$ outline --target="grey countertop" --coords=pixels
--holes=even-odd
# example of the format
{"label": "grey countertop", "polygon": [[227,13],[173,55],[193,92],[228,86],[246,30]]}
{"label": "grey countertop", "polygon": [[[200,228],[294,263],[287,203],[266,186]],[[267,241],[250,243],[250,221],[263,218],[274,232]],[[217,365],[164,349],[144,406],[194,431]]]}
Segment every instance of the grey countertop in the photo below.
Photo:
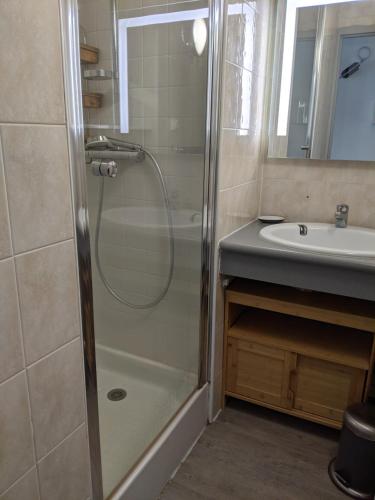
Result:
{"label": "grey countertop", "polygon": [[222,240],[220,244],[220,270],[223,275],[246,278],[304,288],[375,301],[375,259],[358,257],[339,256],[301,250],[275,244],[262,238],[258,233],[266,224],[256,221],[249,224]]}

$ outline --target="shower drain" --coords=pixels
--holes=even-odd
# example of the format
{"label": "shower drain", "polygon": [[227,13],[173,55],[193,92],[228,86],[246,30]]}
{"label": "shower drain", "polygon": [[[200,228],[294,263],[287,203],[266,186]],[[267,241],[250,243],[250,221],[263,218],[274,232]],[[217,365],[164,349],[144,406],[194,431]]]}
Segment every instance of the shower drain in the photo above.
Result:
{"label": "shower drain", "polygon": [[127,392],[124,389],[120,388],[116,388],[111,390],[107,393],[107,395],[108,399],[112,401],[118,401],[122,400],[127,396]]}

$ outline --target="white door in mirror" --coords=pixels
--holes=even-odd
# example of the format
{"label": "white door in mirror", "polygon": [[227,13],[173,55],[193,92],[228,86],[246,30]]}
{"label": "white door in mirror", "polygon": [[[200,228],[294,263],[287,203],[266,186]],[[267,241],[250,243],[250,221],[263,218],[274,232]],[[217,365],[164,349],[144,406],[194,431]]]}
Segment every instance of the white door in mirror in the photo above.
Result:
{"label": "white door in mirror", "polygon": [[271,225],[264,228],[259,233],[261,237],[274,243],[294,248],[330,254],[369,257],[375,257],[375,230],[353,226],[349,226],[345,228],[336,228],[334,224],[314,223],[284,223],[279,225]]}

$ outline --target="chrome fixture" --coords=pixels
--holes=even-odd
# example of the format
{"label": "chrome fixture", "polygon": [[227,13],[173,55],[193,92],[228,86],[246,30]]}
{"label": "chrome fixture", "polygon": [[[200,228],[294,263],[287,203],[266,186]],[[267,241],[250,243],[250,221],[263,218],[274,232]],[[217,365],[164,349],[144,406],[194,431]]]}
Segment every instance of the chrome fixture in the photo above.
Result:
{"label": "chrome fixture", "polygon": [[139,162],[144,160],[145,156],[143,152],[120,150],[108,150],[100,149],[98,150],[90,150],[85,152],[86,163],[89,164],[94,160],[100,159],[109,160],[109,159],[114,160],[131,160]]}
{"label": "chrome fixture", "polygon": [[350,207],[346,204],[339,204],[336,206],[335,219],[335,224],[336,228],[343,228],[347,227],[349,208]]}
{"label": "chrome fixture", "polygon": [[308,232],[308,229],[306,225],[304,224],[298,224],[299,230],[300,235],[302,236],[306,236]]}
{"label": "chrome fixture", "polygon": [[[102,181],[100,186],[98,215],[96,224],[95,237],[95,258],[99,275],[108,292],[119,302],[133,309],[147,309],[156,306],[166,295],[168,291],[173,277],[174,263],[174,236],[172,215],[170,205],[167,189],[164,177],[159,165],[154,155],[141,145],[102,135],[88,139],[86,143],[86,161],[89,165],[96,164],[93,168],[94,174],[102,177]],[[167,279],[163,288],[157,297],[153,300],[144,304],[138,304],[130,302],[118,293],[111,285],[105,276],[102,268],[99,251],[99,242],[104,199],[104,176],[115,177],[117,173],[117,166],[113,159],[145,159],[146,156],[150,159],[158,177],[160,184],[168,221],[169,243],[169,269]],[[111,161],[101,162],[99,158],[104,158]],[[114,174],[110,176],[110,171]]]}
{"label": "chrome fixture", "polygon": [[86,80],[111,80],[113,77],[113,73],[111,70],[99,69],[89,69],[83,71],[83,78]]}
{"label": "chrome fixture", "polygon": [[113,139],[101,135],[87,139],[85,155],[86,157],[86,163],[90,163],[92,160],[103,159],[111,160],[132,159],[136,161],[143,161],[145,157],[145,152],[141,146],[136,144],[126,142],[121,140]]}
{"label": "chrome fixture", "polygon": [[103,135],[87,138],[86,146],[86,150],[98,150],[121,151],[128,151],[145,152],[145,149],[141,145],[133,143],[128,142],[120,139],[112,138]]}
{"label": "chrome fixture", "polygon": [[117,174],[118,170],[118,167],[116,162],[112,160],[110,161],[105,161],[98,159],[94,160],[90,163],[90,164],[93,175],[98,176],[115,178]]}

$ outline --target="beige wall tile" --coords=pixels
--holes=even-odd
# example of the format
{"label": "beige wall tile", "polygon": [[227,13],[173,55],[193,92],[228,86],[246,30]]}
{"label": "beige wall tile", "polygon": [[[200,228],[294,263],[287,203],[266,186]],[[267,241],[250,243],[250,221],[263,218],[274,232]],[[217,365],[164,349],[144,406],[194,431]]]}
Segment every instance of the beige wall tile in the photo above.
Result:
{"label": "beige wall tile", "polygon": [[[268,34],[268,1],[263,0],[260,2],[242,1],[242,14],[227,17],[227,39],[225,57],[222,107],[219,168],[218,181],[216,231],[215,237],[217,246],[221,239],[256,217],[259,210],[260,189],[263,154],[261,147],[261,131],[263,115],[266,53]],[[215,297],[216,312],[213,348],[214,361],[211,374],[212,382],[212,394],[210,412],[212,418],[221,407],[221,380],[223,329],[223,292],[218,279]],[[233,1],[227,0],[226,7]],[[217,263],[220,258],[216,255]]]}
{"label": "beige wall tile", "polygon": [[28,370],[30,397],[37,457],[41,458],[66,437],[83,422],[85,413],[83,396],[84,392],[81,341],[78,339],[31,366]]}
{"label": "beige wall tile", "polygon": [[38,465],[40,481],[41,500],[84,500],[88,497],[90,492],[88,471],[89,467],[88,460],[88,450],[85,425],[78,429],[68,438],[41,461]]}
{"label": "beige wall tile", "polygon": [[239,228],[256,217],[258,208],[258,183],[254,181],[219,192],[220,199],[218,204],[217,223],[218,225],[216,238],[219,239]]}
{"label": "beige wall tile", "polygon": [[218,185],[220,189],[225,189],[254,180],[258,177],[258,172],[260,167],[259,158],[259,140],[251,130],[223,129],[221,135],[220,148],[219,171]]}
{"label": "beige wall tile", "polygon": [[238,128],[239,118],[238,104],[239,100],[241,75],[242,69],[228,62],[225,62],[224,67],[224,84],[222,100],[222,126],[225,128]]}
{"label": "beige wall tile", "polygon": [[8,210],[4,178],[3,160],[2,153],[1,136],[0,139],[0,259],[10,256],[12,251],[11,246],[11,241]]}
{"label": "beige wall tile", "polygon": [[[227,23],[226,46],[226,50],[225,59],[230,62],[239,66],[243,66],[244,46],[245,22],[245,16],[241,13],[237,14],[227,15]],[[227,2],[227,8],[230,4],[234,4],[234,2]]]}
{"label": "beige wall tile", "polygon": [[7,0],[0,3],[0,46],[6,49],[0,51],[0,72],[2,76],[0,80],[0,122],[47,123],[63,123],[65,119],[60,37],[59,12],[59,0]]}
{"label": "beige wall tile", "polygon": [[302,220],[309,221],[333,222],[335,209],[337,203],[346,203],[350,205],[349,220],[350,224],[368,227],[375,227],[375,205],[373,201],[373,194],[375,187],[375,175],[373,167],[359,162],[354,163],[322,162],[313,161],[308,163],[299,161],[279,160],[268,160],[264,166],[264,179],[261,197],[261,209],[263,213],[282,214],[292,221]]}
{"label": "beige wall tile", "polygon": [[16,269],[18,281],[26,360],[28,364],[33,362],[79,335],[79,316],[77,282],[75,268],[75,259],[74,244],[72,240],[21,255],[16,258]]}
{"label": "beige wall tile", "polygon": [[28,471],[34,465],[34,455],[27,390],[25,373],[23,372],[0,384],[0,440],[1,444],[0,453],[0,493],[2,493],[8,488],[22,475]]}
{"label": "beige wall tile", "polygon": [[19,312],[14,265],[13,260],[0,261],[0,357],[0,382],[20,371],[24,367],[24,363],[22,350]]}
{"label": "beige wall tile", "polygon": [[[28,365],[79,336],[79,321],[75,255],[74,251],[70,180],[62,67],[60,12],[60,0],[4,0],[0,5],[0,124],[0,280],[0,500],[40,500],[33,429],[23,348],[25,339]],[[30,377],[33,382],[33,395],[35,419],[38,425],[38,443],[40,455],[59,444],[84,421],[84,390],[80,339],[55,352],[52,359],[44,358],[42,364],[32,365]],[[77,449],[70,458],[70,464],[75,470],[71,478],[55,473],[56,489],[51,481],[49,491],[56,491],[63,481],[71,481],[71,498],[87,500],[90,491],[81,487],[77,477],[87,478],[89,470],[87,455],[87,443],[79,439],[77,446],[86,448],[86,460],[82,459]],[[13,259],[11,254],[17,254],[24,317],[26,329],[22,332],[18,301],[16,273]],[[97,38],[102,44],[109,38],[104,36]],[[109,0],[99,0],[100,5],[109,4]],[[56,498],[63,500],[69,497],[62,494]],[[59,241],[71,240],[60,246]],[[94,28],[97,26],[95,9]]]}
{"label": "beige wall tile", "polygon": [[68,168],[67,141],[65,127],[27,126],[3,126],[2,131],[5,168],[15,250],[17,253],[71,237],[73,233],[69,172]]}
{"label": "beige wall tile", "polygon": [[38,480],[37,475],[36,468],[34,468],[26,474],[21,478],[4,493],[0,496],[0,500],[39,500]]}

